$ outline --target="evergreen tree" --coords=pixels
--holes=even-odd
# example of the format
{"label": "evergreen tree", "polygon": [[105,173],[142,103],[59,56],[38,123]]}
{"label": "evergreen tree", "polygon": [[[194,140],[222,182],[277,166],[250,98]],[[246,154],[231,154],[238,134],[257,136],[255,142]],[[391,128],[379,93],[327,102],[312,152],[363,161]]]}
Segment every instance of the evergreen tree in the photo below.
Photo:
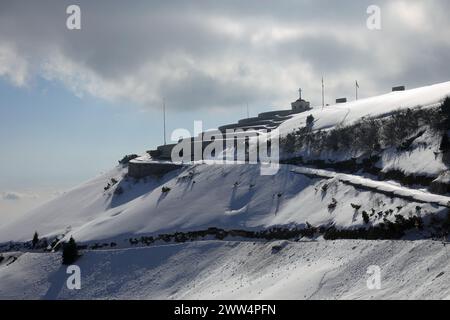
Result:
{"label": "evergreen tree", "polygon": [[32,245],[34,249],[39,242],[39,237],[37,232],[35,232],[32,240]]}
{"label": "evergreen tree", "polygon": [[62,260],[62,264],[67,265],[73,264],[77,259],[79,257],[78,252],[77,246],[75,240],[71,237],[68,243],[64,243],[63,247]]}

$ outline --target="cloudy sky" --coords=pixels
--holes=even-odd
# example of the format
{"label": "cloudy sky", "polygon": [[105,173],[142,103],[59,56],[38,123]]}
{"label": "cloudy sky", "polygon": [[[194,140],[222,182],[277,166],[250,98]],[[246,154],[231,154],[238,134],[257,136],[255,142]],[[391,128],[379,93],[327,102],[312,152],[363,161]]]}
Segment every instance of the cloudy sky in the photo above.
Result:
{"label": "cloudy sky", "polygon": [[[262,111],[285,108],[296,98],[298,87],[303,87],[305,97],[315,105],[321,104],[320,87],[321,76],[325,78],[327,103],[341,96],[353,97],[355,79],[361,84],[360,95],[364,97],[385,93],[394,85],[403,84],[410,88],[450,80],[450,23],[448,17],[450,2],[446,0],[391,0],[387,1],[343,0],[308,0],[144,1],[88,0],[84,1],[42,0],[32,1],[0,0],[0,190],[5,195],[22,194],[24,189],[34,195],[26,199],[39,199],[39,190],[68,188],[110,167],[124,154],[142,152],[162,142],[161,105],[164,98],[168,109],[168,131],[182,127],[192,130],[194,120],[203,120],[206,129],[243,118],[247,102],[252,115]],[[67,30],[66,25],[66,7],[75,3],[81,7],[81,30]],[[381,8],[381,30],[369,30],[366,25],[368,7],[373,4]],[[0,211],[2,202],[17,202],[25,197],[4,197],[0,198]]]}

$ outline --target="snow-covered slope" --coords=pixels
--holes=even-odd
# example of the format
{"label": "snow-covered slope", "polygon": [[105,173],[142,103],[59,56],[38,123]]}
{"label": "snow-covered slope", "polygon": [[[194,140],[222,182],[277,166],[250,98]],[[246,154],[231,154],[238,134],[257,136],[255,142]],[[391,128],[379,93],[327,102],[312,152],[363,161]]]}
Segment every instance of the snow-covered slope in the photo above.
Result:
{"label": "snow-covered slope", "polygon": [[[41,236],[72,235],[79,241],[92,241],[106,239],[122,239],[129,236],[144,235],[197,230],[213,227],[229,229],[257,229],[280,225],[303,225],[307,222],[315,226],[333,224],[339,227],[360,226],[362,222],[361,214],[352,209],[351,203],[361,205],[363,210],[394,210],[397,214],[398,206],[403,208],[399,214],[408,215],[417,211],[415,207],[420,206],[422,215],[443,211],[447,198],[440,198],[439,207],[433,200],[428,203],[385,194],[376,190],[363,190],[337,179],[333,180],[325,193],[323,186],[328,182],[292,172],[293,166],[281,165],[279,172],[272,176],[261,176],[259,165],[223,165],[195,164],[170,173],[160,179],[148,178],[137,181],[125,177],[126,169],[120,166],[70,191],[14,221],[0,226],[0,243],[30,240],[36,230]],[[399,108],[436,105],[450,93],[450,82],[401,92],[395,92],[377,97],[312,110],[315,120],[315,129],[329,128],[341,124],[348,124],[365,116],[387,114]],[[416,168],[436,172],[447,169],[438,159],[430,167],[420,166],[420,162],[431,160],[433,150],[426,149],[426,159],[423,152],[402,160],[398,154],[383,158],[385,165],[393,167],[406,163],[412,171]],[[283,135],[303,125],[310,112],[298,115],[280,125],[280,131]],[[113,178],[120,182],[107,191],[103,190]],[[337,198],[336,208],[330,212],[328,204]],[[114,190],[121,187],[123,194],[115,194]],[[162,186],[171,188],[170,192],[162,192]],[[410,194],[415,192],[406,190]]]}
{"label": "snow-covered slope", "polygon": [[[130,238],[180,232],[205,230],[210,227],[239,230],[259,230],[277,226],[289,227],[320,226],[343,228],[358,228],[369,225],[394,225],[387,222],[420,216],[425,224],[447,216],[450,197],[434,195],[417,187],[406,187],[392,181],[377,181],[376,177],[358,172],[347,174],[283,164],[275,175],[263,176],[259,165],[239,164],[213,164],[208,162],[186,165],[159,178],[151,177],[138,180],[127,176],[127,166],[119,166],[102,175],[75,188],[12,222],[0,225],[0,244],[16,241],[29,241],[35,231],[51,240],[54,236],[74,237],[80,244],[114,243],[114,250],[84,250],[82,258],[77,261],[82,271],[82,290],[76,291],[68,290],[65,285],[67,275],[59,253],[29,252],[3,252],[0,261],[0,298],[77,298],[136,298],[207,299],[215,298],[248,299],[368,299],[372,298],[393,299],[432,298],[449,299],[449,247],[434,241],[327,241],[316,234],[318,241],[300,242],[252,242],[248,239],[227,237],[224,241],[212,241],[207,237],[180,244],[164,244],[159,240],[144,248],[130,247]],[[450,92],[450,82],[328,107],[297,115],[280,125],[280,134],[284,135],[304,126],[308,115],[313,113],[315,130],[332,128],[339,125],[347,125],[363,117],[387,115],[400,108],[429,107],[438,105]],[[449,173],[441,155],[435,153],[440,143],[437,137],[425,130],[413,142],[410,149],[401,151],[394,147],[383,151],[378,162],[382,170],[402,169],[404,173],[447,177]],[[382,290],[369,290],[366,285],[367,269],[371,264],[381,267]],[[419,222],[416,230],[407,232],[405,239],[428,238],[435,229],[420,230]]]}
{"label": "snow-covered slope", "polygon": [[[438,242],[426,241],[325,241],[296,243],[284,242],[260,243],[245,242],[206,241],[202,242],[120,250],[88,251],[77,262],[81,269],[81,290],[68,290],[66,286],[67,275],[65,267],[60,265],[60,254],[42,253],[9,253],[4,263],[0,264],[0,298],[5,299],[171,299],[450,299],[450,282],[449,247]],[[371,290],[367,287],[368,267],[373,265],[380,267],[381,290]],[[14,256],[18,259],[13,263],[10,256]],[[279,245],[280,251],[272,249]]]}
{"label": "snow-covered slope", "polygon": [[[296,167],[283,164],[275,176],[260,176],[258,165],[214,165],[202,164],[169,174],[159,181],[153,177],[137,183],[131,179],[123,179],[119,184],[125,192],[120,195],[114,195],[112,190],[104,193],[103,188],[112,176],[119,180],[122,172],[119,168],[113,171],[65,194],[62,198],[51,202],[25,216],[19,220],[0,229],[0,241],[19,240],[29,240],[36,229],[43,236],[63,234],[72,235],[79,241],[89,241],[111,239],[124,239],[129,236],[142,235],[153,235],[183,231],[192,231],[215,227],[227,229],[258,229],[281,225],[303,225],[307,222],[315,226],[333,224],[339,227],[359,226],[363,225],[361,210],[386,211],[390,209],[397,214],[399,206],[403,209],[398,213],[407,216],[416,212],[417,205],[422,208],[421,214],[440,212],[447,208],[435,205],[436,199],[430,195],[429,204],[367,190],[358,189],[337,179],[328,181],[293,172]],[[338,199],[337,207],[330,211],[329,205],[334,199]],[[351,202],[362,206],[360,211],[355,211],[351,206]],[[161,192],[161,184],[172,189],[168,193]],[[439,197],[439,201],[445,203],[446,197]]]}
{"label": "snow-covered slope", "polygon": [[356,175],[337,173],[331,171],[318,169],[299,167],[291,171],[312,176],[322,177],[326,179],[332,179],[332,181],[338,181],[346,183],[350,185],[367,189],[376,190],[382,193],[386,193],[391,194],[395,197],[400,197],[421,203],[427,203],[450,208],[450,197],[441,195],[432,194],[425,191],[400,186],[391,182],[383,182],[361,177]]}
{"label": "snow-covered slope", "polygon": [[447,82],[405,91],[393,92],[382,95],[341,104],[331,105],[324,108],[324,109],[317,107],[309,112],[299,114],[280,125],[279,129],[281,136],[305,126],[307,116],[312,114],[315,120],[314,127],[315,130],[332,128],[338,125],[348,125],[355,121],[364,117],[370,117],[387,115],[395,110],[418,107],[418,106],[429,107],[438,105],[445,97],[450,96],[450,82]]}

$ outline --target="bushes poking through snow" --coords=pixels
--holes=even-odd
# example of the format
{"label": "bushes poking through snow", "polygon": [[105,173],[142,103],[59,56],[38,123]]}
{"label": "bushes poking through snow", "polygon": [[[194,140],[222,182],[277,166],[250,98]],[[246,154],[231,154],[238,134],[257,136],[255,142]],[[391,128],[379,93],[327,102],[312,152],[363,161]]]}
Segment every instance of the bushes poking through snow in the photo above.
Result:
{"label": "bushes poking through snow", "polygon": [[357,211],[359,211],[359,210],[361,207],[361,205],[359,205],[351,203],[351,207]]}
{"label": "bushes poking through snow", "polygon": [[282,146],[283,146],[285,152],[292,154],[297,150],[299,141],[298,137],[294,134],[293,133],[289,133],[280,141]]}
{"label": "bushes poking through snow", "polygon": [[334,211],[337,206],[337,200],[334,198],[332,198],[332,200],[330,204],[328,204],[328,210],[330,211]]}
{"label": "bushes poking through snow", "polygon": [[382,158],[378,156],[371,156],[373,157],[363,159],[359,158],[352,158],[348,160],[333,162],[322,160],[314,159],[316,160],[304,160],[303,157],[299,157],[291,158],[287,160],[281,160],[281,163],[286,164],[298,165],[307,166],[313,166],[320,169],[333,169],[337,171],[348,172],[354,172],[362,170],[366,172],[370,173],[374,175],[381,175],[381,169],[376,167],[377,162]]}
{"label": "bushes poking through snow", "polygon": [[425,134],[426,130],[421,130],[421,131],[409,138],[402,142],[397,148],[398,151],[410,151],[413,143],[414,143],[414,141]]}
{"label": "bushes poking through snow", "polygon": [[[170,234],[161,234],[157,236],[142,236],[139,238],[130,238],[125,240],[130,246],[143,245],[148,246],[160,241],[167,243],[180,243],[213,238],[223,240],[229,237],[269,241],[276,240],[298,240],[303,237],[312,238],[323,235],[325,240],[350,239],[380,240],[387,239],[401,239],[408,230],[424,230],[424,222],[420,216],[411,216],[407,218],[401,215],[395,215],[394,223],[383,217],[383,222],[373,226],[368,226],[370,222],[370,217],[375,215],[374,211],[370,215],[364,210],[362,214],[364,222],[367,226],[354,229],[339,229],[335,227],[323,226],[314,227],[307,221],[303,227],[275,227],[268,229],[256,231],[244,230],[228,230],[212,227],[205,230],[184,232],[177,232]],[[426,229],[433,231],[430,237],[444,236],[448,236],[450,231],[450,211],[445,218],[431,220]],[[87,245],[77,245],[72,238],[69,242],[62,244],[63,250],[63,261],[74,261],[79,257],[78,250],[88,249]],[[101,249],[107,247],[113,248],[117,246],[115,242],[99,244],[99,243],[89,246],[90,250]],[[55,245],[59,240],[55,237],[53,247],[57,251],[59,247]],[[12,250],[19,250],[25,248],[24,246],[20,247],[16,245]]]}
{"label": "bushes poking through snow", "polygon": [[[308,126],[299,129],[283,138],[280,144],[284,151],[291,154],[301,150],[305,150],[312,154],[320,154],[323,150],[352,152],[361,151],[365,153],[372,154],[379,151],[383,148],[394,147],[401,147],[405,140],[417,134],[417,130],[423,126],[429,126],[432,130],[437,131],[442,127],[441,120],[443,111],[438,108],[416,108],[395,111],[388,116],[381,118],[363,118],[354,124],[347,126],[336,126],[333,130],[324,131],[320,130],[312,132]],[[450,110],[445,113],[450,118]],[[416,139],[412,139],[408,144],[410,145]],[[447,128],[450,128],[450,120],[448,122]]]}
{"label": "bushes poking through snow", "polygon": [[162,188],[162,193],[167,193],[171,191],[171,188],[164,186]]}
{"label": "bushes poking through snow", "polygon": [[177,182],[187,182],[192,181],[192,180],[196,174],[195,173],[192,169],[191,171],[189,171],[187,175],[181,176],[177,178]]}
{"label": "bushes poking through snow", "polygon": [[376,164],[382,158],[378,156],[373,156],[369,158],[354,158],[343,161],[333,162],[322,160],[304,160],[303,157],[297,157],[285,160],[281,160],[281,163],[286,164],[306,166],[312,166],[319,169],[332,169],[336,171],[343,172],[354,173],[360,171],[372,174],[378,177],[378,179],[383,181],[390,180],[394,180],[406,186],[414,186],[419,185],[426,186],[430,186],[437,177],[414,174],[407,174],[402,171],[393,169],[385,172],[378,168]]}
{"label": "bushes poking through snow", "polygon": [[367,212],[365,211],[363,211],[362,214],[363,220],[365,224],[369,224],[370,220],[370,218]]}
{"label": "bushes poking through snow", "polygon": [[133,238],[127,239],[131,246],[140,244],[145,245],[150,245],[157,241],[162,241],[167,243],[172,242],[179,243],[199,240],[203,238],[213,237],[216,239],[222,240],[228,237],[235,237],[251,239],[272,240],[276,240],[280,239],[285,240],[290,240],[302,237],[312,237],[318,233],[318,229],[308,224],[303,228],[286,228],[276,227],[259,231],[237,230],[228,230],[212,227],[205,230],[185,232],[178,232],[170,234],[161,234],[155,237],[149,237]]}
{"label": "bushes poking through snow", "polygon": [[[114,186],[118,184],[118,180],[114,178],[111,178],[107,185],[104,188],[104,190],[105,192],[109,190]],[[123,187],[119,185],[119,186],[116,187],[113,193],[115,194],[113,195],[120,195],[124,193],[124,191]]]}
{"label": "bushes poking through snow", "polygon": [[324,239],[328,240],[347,239],[360,239],[371,240],[394,239],[400,239],[404,236],[406,231],[413,229],[423,230],[423,222],[421,218],[417,216],[414,216],[407,219],[402,216],[398,215],[395,222],[392,222],[386,219],[378,225],[367,228],[349,229],[337,229],[333,227],[327,230],[324,235]]}
{"label": "bushes poking through snow", "polygon": [[[356,229],[338,229],[334,227],[313,227],[308,223],[302,228],[292,228],[274,227],[269,229],[257,231],[239,230],[226,230],[218,228],[209,228],[206,230],[186,232],[178,232],[171,234],[162,234],[155,237],[145,237],[128,239],[131,245],[150,245],[157,241],[181,243],[182,242],[201,240],[202,238],[213,237],[216,239],[222,240],[228,237],[236,237],[271,241],[272,240],[296,240],[304,237],[311,238],[322,234],[326,240],[347,239],[363,239],[370,240],[393,239],[400,239],[404,236],[406,231],[415,229],[419,230],[423,230],[423,222],[421,218],[417,216],[406,218],[397,215],[394,223],[386,219],[377,226],[363,227]],[[363,215],[365,223],[369,223],[369,215],[364,211]],[[450,214],[447,222],[450,228]]]}
{"label": "bushes poking through snow", "polygon": [[104,191],[107,191],[112,187],[118,183],[118,180],[114,179],[116,178],[111,178],[110,180],[104,188]]}
{"label": "bushes poking through snow", "polygon": [[46,238],[39,238],[39,235],[37,231],[35,231],[33,235],[33,237],[31,241],[25,243],[24,247],[26,248],[38,250],[36,249],[42,249],[47,250],[48,248],[48,242]]}

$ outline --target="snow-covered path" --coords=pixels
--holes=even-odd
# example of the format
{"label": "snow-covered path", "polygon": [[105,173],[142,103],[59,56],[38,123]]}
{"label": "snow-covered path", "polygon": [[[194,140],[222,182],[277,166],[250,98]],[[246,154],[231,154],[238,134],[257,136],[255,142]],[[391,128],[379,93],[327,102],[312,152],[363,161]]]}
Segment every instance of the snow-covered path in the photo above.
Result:
{"label": "snow-covered path", "polygon": [[[8,254],[18,256],[17,261],[8,265],[5,261],[0,264],[0,299],[104,299],[293,299],[450,299],[450,246],[431,241],[344,241],[293,242],[279,241],[264,243],[216,241],[208,241],[140,248],[86,252],[77,263],[81,269],[81,290],[68,290],[65,283],[68,276],[60,261],[60,254],[40,253]],[[367,286],[368,266],[380,266],[381,290],[370,290]],[[282,247],[280,251],[271,250],[276,245]]]}
{"label": "snow-covered path", "polygon": [[302,167],[291,170],[293,172],[312,177],[316,177],[328,179],[334,179],[353,186],[375,191],[416,202],[433,204],[450,208],[450,197],[441,195],[434,194],[424,191],[410,188],[393,184],[393,183],[382,181],[378,181],[355,175],[339,173],[327,170]]}

